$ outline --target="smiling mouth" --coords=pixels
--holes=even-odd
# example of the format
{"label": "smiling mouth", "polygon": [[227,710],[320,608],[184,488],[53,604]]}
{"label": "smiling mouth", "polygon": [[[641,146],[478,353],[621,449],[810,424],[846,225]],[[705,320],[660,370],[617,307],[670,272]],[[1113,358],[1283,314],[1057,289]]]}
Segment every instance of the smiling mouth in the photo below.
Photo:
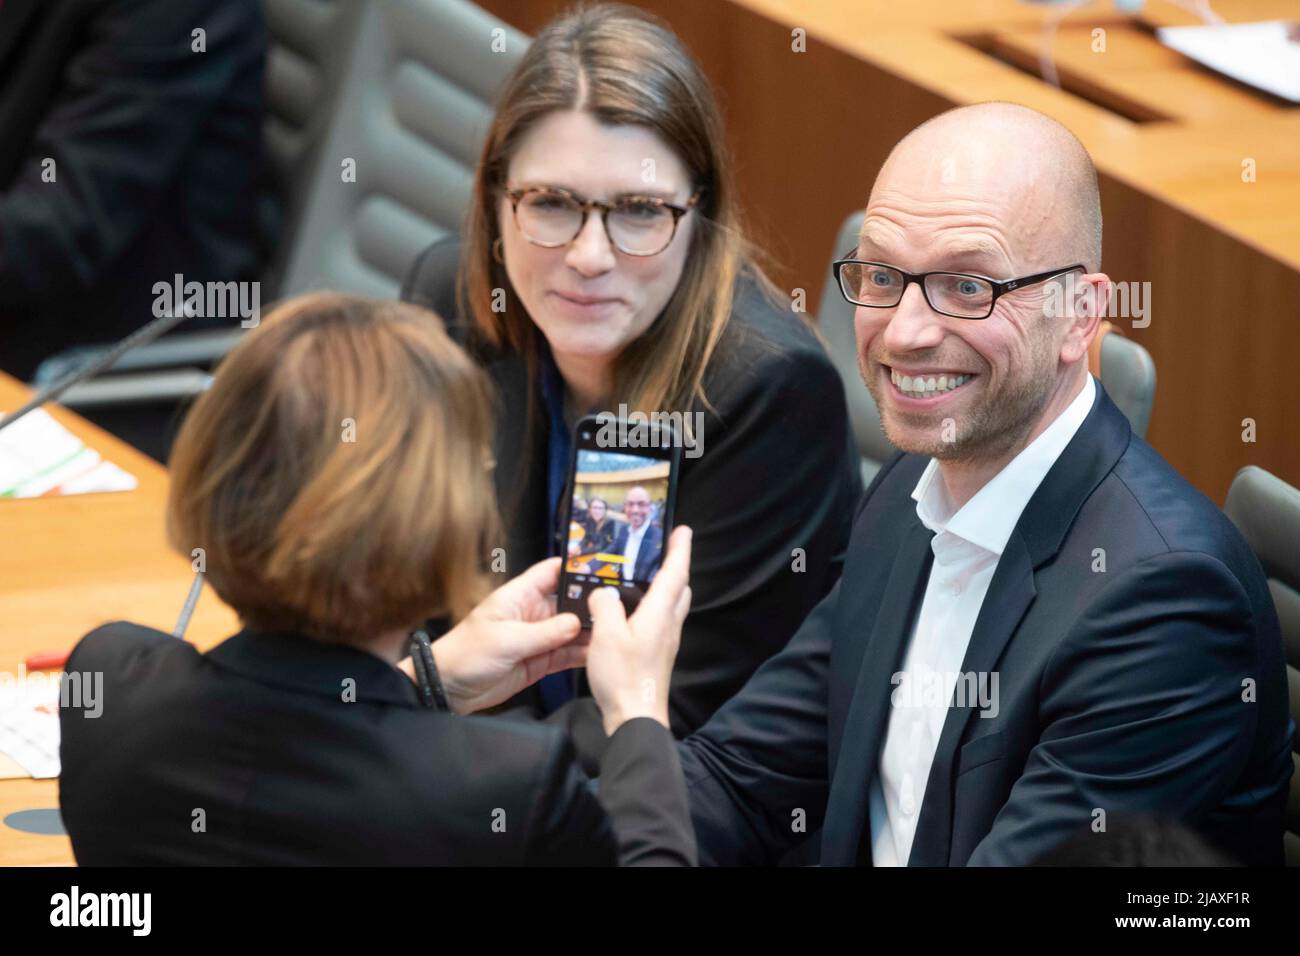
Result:
{"label": "smiling mouth", "polygon": [[953,373],[910,375],[902,374],[893,368],[889,368],[890,380],[895,390],[905,397],[915,400],[932,399],[949,394],[963,387],[977,376],[970,373]]}

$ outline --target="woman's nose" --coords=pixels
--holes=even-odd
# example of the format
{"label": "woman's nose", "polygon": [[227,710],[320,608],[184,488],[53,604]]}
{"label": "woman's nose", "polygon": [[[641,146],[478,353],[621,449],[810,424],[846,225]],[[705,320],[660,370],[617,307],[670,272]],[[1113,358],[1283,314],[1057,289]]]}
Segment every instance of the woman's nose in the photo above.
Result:
{"label": "woman's nose", "polygon": [[590,276],[600,274],[613,268],[617,262],[614,250],[605,230],[604,223],[599,210],[590,210],[578,235],[570,245],[566,258],[567,265],[584,275]]}

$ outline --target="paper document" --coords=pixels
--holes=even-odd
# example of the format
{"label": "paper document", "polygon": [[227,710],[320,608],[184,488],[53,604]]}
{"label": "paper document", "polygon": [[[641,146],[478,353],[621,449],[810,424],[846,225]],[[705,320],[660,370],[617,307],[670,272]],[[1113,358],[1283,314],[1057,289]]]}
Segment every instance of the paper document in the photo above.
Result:
{"label": "paper document", "polygon": [[[59,718],[59,684],[58,675],[28,675],[25,681],[6,681],[0,684],[0,777],[10,777],[16,774],[4,772],[6,757],[27,775],[38,779],[58,777],[60,771],[59,752],[60,735]],[[36,680],[38,676],[46,679]]]}
{"label": "paper document", "polygon": [[106,461],[42,409],[36,409],[0,432],[0,497],[28,498],[49,495],[63,495],[132,490],[138,485],[136,479],[119,467]]}
{"label": "paper document", "polygon": [[1238,81],[1295,103],[1300,103],[1300,26],[1292,22],[1276,20],[1215,26],[1168,27],[1156,30],[1161,42],[1204,65]]}

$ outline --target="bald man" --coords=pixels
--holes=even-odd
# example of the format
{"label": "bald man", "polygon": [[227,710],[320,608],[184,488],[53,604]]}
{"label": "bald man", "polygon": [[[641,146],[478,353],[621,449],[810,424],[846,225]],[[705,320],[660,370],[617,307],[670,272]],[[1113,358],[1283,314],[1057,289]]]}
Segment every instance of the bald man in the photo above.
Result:
{"label": "bald man", "polygon": [[613,552],[624,557],[620,572],[625,581],[635,580],[646,582],[652,580],[662,563],[663,537],[662,529],[650,522],[651,502],[647,489],[635,485],[626,494],[623,505],[623,512],[627,520],[619,526],[613,546]]}
{"label": "bald man", "polygon": [[985,103],[944,113],[910,133],[888,157],[871,192],[857,249],[837,267],[844,295],[854,303],[859,365],[899,454],[882,467],[859,508],[842,578],[795,635],[706,726],[680,744],[702,863],[771,862],[821,828],[821,861],[839,865],[1025,865],[1079,833],[1104,843],[1109,824],[1142,815],[1182,822],[1243,864],[1279,864],[1282,858],[1283,809],[1292,768],[1286,681],[1278,622],[1260,566],[1227,519],[1140,439],[1089,372],[1086,362],[1110,283],[1101,269],[1101,215],[1095,171],[1083,146],[1060,124],[1023,106]]}

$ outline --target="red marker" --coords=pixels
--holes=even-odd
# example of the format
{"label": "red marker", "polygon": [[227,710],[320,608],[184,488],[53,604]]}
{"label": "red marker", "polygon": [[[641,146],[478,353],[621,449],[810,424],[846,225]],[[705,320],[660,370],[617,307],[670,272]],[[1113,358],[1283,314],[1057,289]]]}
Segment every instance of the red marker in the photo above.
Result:
{"label": "red marker", "polygon": [[37,671],[57,669],[62,669],[70,656],[71,651],[55,652],[46,651],[37,653],[27,658],[25,664],[27,671]]}

